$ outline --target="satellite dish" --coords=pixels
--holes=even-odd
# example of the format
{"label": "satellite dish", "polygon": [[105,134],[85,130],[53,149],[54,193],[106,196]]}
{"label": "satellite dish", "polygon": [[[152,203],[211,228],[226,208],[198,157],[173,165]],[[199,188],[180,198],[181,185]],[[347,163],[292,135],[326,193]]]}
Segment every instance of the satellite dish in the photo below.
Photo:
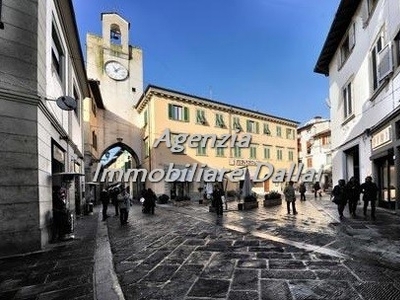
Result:
{"label": "satellite dish", "polygon": [[56,103],[60,109],[61,108],[63,110],[70,111],[74,110],[77,106],[77,103],[75,99],[69,96],[62,96],[58,98],[57,97]]}

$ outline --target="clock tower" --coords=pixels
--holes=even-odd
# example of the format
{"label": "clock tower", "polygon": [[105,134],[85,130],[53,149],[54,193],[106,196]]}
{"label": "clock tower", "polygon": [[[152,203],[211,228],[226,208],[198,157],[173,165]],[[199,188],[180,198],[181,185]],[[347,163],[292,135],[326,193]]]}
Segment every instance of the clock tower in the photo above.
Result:
{"label": "clock tower", "polygon": [[139,125],[138,114],[134,107],[143,92],[143,66],[142,51],[139,47],[129,45],[130,23],[117,13],[101,13],[102,35],[87,34],[87,76],[89,80],[97,81],[104,107],[96,112],[96,124],[90,124],[90,133],[96,137],[96,156],[100,156],[108,151],[113,146],[129,149],[138,166],[139,162],[142,141],[137,124]]}

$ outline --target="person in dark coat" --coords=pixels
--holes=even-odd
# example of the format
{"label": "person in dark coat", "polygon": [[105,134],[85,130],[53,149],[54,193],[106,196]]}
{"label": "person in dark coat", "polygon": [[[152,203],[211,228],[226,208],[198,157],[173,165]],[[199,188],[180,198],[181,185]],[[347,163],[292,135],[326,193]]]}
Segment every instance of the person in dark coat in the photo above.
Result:
{"label": "person in dark coat", "polygon": [[300,197],[300,201],[306,201],[306,197],[305,195],[306,191],[306,187],[304,183],[302,183],[304,182],[300,183],[299,189]]}
{"label": "person in dark coat", "polygon": [[334,197],[334,203],[336,203],[338,208],[338,211],[340,219],[344,219],[343,212],[347,203],[346,186],[345,180],[341,178],[338,182],[338,185],[335,186],[332,192],[332,196]]}
{"label": "person in dark coat", "polygon": [[103,221],[105,221],[109,216],[108,217],[107,212],[109,201],[109,197],[108,193],[106,189],[103,189],[100,194],[100,199],[102,203],[102,211]]}
{"label": "person in dark coat", "polygon": [[321,188],[319,181],[316,181],[313,186],[314,194],[315,198],[317,198],[317,194],[319,194],[319,197],[322,197],[322,193]]}
{"label": "person in dark coat", "polygon": [[371,176],[367,176],[364,183],[360,185],[361,192],[363,195],[364,206],[363,208],[364,216],[366,219],[367,213],[368,203],[371,202],[371,218],[372,220],[376,220],[375,211],[378,189],[379,190],[376,184],[372,181],[372,177]]}
{"label": "person in dark coat", "polygon": [[157,198],[155,194],[152,190],[151,188],[148,188],[144,195],[145,200],[144,203],[145,212],[148,213],[154,214],[155,207],[156,203],[156,198]]}
{"label": "person in dark coat", "polygon": [[223,214],[223,203],[222,199],[223,193],[219,186],[217,185],[215,185],[212,196],[215,204],[217,216],[222,216]]}
{"label": "person in dark coat", "polygon": [[356,218],[356,211],[358,202],[360,198],[360,186],[358,182],[355,178],[356,177],[351,177],[346,186],[346,191],[349,203],[349,211],[350,215],[354,218]]}

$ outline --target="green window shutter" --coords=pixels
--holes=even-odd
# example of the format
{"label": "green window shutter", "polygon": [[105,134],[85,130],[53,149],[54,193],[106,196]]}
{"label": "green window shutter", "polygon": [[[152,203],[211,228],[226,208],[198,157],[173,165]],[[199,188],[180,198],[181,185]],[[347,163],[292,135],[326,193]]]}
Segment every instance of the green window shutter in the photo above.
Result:
{"label": "green window shutter", "polygon": [[246,130],[247,132],[251,132],[250,123],[250,122],[248,119],[246,122]]}
{"label": "green window shutter", "polygon": [[190,122],[189,121],[189,109],[188,107],[184,107],[184,121]]}
{"label": "green window shutter", "polygon": [[169,119],[173,119],[173,106],[172,104],[168,104],[168,115]]}
{"label": "green window shutter", "polygon": [[201,123],[201,111],[200,110],[196,110],[196,123]]}
{"label": "green window shutter", "polygon": [[259,134],[259,122],[255,122],[256,126],[256,133]]}

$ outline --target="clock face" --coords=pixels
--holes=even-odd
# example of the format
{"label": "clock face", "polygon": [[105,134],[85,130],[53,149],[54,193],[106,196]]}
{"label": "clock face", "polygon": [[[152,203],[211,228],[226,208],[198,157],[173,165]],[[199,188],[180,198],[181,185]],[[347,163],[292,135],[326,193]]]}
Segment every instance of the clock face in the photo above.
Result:
{"label": "clock face", "polygon": [[105,71],[107,75],[111,78],[115,80],[123,80],[127,78],[128,76],[128,70],[120,63],[116,61],[110,61],[105,64]]}

